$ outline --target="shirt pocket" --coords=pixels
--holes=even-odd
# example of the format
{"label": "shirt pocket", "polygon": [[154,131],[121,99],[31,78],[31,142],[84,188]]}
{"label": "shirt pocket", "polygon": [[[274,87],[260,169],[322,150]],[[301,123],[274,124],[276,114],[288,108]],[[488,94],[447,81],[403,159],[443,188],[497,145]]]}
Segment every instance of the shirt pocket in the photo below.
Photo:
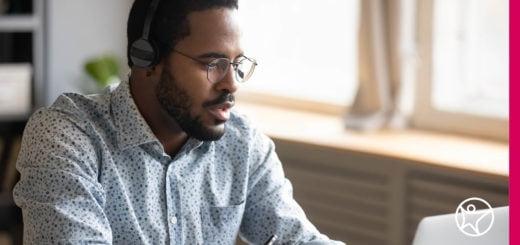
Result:
{"label": "shirt pocket", "polygon": [[234,244],[240,227],[245,206],[245,201],[239,202],[241,203],[222,206],[208,206],[203,213],[202,222],[203,233],[205,244]]}

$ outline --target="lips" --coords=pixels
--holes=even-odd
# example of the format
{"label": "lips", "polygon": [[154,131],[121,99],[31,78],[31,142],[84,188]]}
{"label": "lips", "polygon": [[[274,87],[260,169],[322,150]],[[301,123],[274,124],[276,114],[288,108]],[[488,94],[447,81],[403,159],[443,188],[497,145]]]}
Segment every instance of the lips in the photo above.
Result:
{"label": "lips", "polygon": [[234,105],[234,103],[230,102],[226,102],[221,104],[213,106],[208,108],[209,113],[211,114],[217,119],[221,121],[225,121],[229,120],[230,116],[230,110]]}

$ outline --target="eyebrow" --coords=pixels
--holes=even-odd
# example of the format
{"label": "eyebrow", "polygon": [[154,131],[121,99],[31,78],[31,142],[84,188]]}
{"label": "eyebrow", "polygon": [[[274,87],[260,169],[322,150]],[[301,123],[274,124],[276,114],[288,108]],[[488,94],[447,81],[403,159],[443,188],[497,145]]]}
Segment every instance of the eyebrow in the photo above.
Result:
{"label": "eyebrow", "polygon": [[[229,58],[228,56],[222,53],[216,52],[208,52],[210,53],[205,53],[198,56],[196,57],[200,59],[211,58]],[[235,59],[239,57],[245,56],[243,55],[245,54],[241,53],[235,57]]]}

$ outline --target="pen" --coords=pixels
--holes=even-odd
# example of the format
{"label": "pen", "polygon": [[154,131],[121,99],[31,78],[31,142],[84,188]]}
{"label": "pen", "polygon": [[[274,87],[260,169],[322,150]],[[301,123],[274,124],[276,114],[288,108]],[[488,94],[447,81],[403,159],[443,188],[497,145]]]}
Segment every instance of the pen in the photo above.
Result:
{"label": "pen", "polygon": [[273,245],[277,238],[277,235],[273,235],[266,241],[265,245]]}

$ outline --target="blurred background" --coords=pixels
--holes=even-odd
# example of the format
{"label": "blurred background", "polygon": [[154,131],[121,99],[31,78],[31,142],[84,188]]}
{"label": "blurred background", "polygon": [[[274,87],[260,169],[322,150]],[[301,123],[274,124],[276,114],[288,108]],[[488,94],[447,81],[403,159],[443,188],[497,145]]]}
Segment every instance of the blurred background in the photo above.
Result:
{"label": "blurred background", "polygon": [[[259,64],[252,79],[240,87],[236,109],[248,115],[256,125],[274,140],[287,176],[293,184],[295,197],[320,231],[350,244],[411,244],[418,223],[423,217],[454,212],[460,201],[473,196],[484,198],[494,207],[508,205],[509,159],[509,2],[505,0],[333,0],[321,1],[299,0],[264,0],[260,1],[240,1],[239,15],[243,30],[243,44],[246,55],[256,58]],[[20,210],[13,205],[11,190],[18,178],[15,164],[25,123],[32,112],[43,106],[48,106],[63,92],[96,93],[106,86],[127,78],[129,69],[126,64],[126,21],[132,0],[0,0],[0,244],[20,244],[23,227]]]}

